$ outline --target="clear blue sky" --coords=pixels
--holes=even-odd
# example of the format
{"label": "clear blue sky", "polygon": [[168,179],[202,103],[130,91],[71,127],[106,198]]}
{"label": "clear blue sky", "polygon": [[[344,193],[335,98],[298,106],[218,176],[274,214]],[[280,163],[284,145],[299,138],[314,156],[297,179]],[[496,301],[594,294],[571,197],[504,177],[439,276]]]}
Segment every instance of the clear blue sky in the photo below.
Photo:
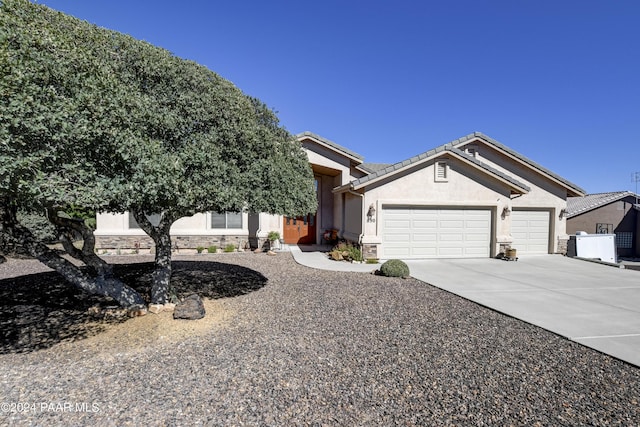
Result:
{"label": "clear blue sky", "polygon": [[244,0],[228,1],[206,0],[40,0],[49,7],[166,48],[178,56],[200,62],[277,111],[283,125],[292,133],[311,131],[363,155],[368,162],[394,163],[475,131],[481,131],[580,186],[590,193],[637,189],[630,176],[640,169],[640,1],[636,0],[353,0]]}

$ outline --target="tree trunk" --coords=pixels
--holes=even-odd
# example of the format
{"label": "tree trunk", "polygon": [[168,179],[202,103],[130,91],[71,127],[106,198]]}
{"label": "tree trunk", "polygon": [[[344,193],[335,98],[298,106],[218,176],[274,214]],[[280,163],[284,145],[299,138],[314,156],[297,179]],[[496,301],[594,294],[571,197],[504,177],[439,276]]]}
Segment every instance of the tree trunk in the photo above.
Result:
{"label": "tree trunk", "polygon": [[0,200],[0,231],[3,235],[2,241],[11,243],[22,248],[31,256],[57,272],[73,285],[91,294],[96,294],[110,297],[126,308],[133,309],[140,309],[145,307],[145,303],[140,294],[117,279],[104,277],[91,278],[76,266],[60,256],[41,242],[36,239],[30,231],[18,223],[16,216],[16,208],[9,205],[6,200]]}
{"label": "tree trunk", "polygon": [[[60,217],[56,209],[47,209],[47,216],[50,222],[55,226],[58,233],[58,237],[66,252],[73,257],[81,261],[88,266],[96,271],[96,275],[104,279],[109,279],[113,278],[113,267],[95,254],[95,237],[92,230],[86,226],[84,220],[73,218]],[[83,241],[82,249],[76,248],[73,243],[75,235],[80,235]]]}
{"label": "tree trunk", "polygon": [[171,265],[172,247],[170,233],[171,224],[175,221],[170,211],[163,211],[160,215],[159,225],[155,226],[151,223],[142,209],[137,209],[132,211],[134,217],[140,226],[153,240],[155,244],[155,269],[152,276],[151,304],[164,304],[169,302],[169,292],[171,284],[172,264]]}

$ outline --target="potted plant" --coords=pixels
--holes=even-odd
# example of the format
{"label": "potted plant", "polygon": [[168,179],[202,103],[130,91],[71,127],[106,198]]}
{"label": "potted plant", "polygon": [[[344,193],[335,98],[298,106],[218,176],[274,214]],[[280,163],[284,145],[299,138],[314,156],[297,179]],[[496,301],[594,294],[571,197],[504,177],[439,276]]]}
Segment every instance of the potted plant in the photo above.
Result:
{"label": "potted plant", "polygon": [[271,250],[276,249],[276,245],[275,242],[279,243],[280,237],[280,233],[277,231],[270,231],[268,234],[268,239],[270,243],[270,248]]}

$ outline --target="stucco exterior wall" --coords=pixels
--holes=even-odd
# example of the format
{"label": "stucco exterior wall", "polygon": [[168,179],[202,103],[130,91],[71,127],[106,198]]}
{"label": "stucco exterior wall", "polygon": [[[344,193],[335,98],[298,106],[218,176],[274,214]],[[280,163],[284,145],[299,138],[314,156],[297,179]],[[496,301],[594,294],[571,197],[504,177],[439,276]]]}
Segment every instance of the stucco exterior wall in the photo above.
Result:
{"label": "stucco exterior wall", "polygon": [[477,159],[500,171],[512,176],[529,187],[530,191],[527,194],[511,199],[511,208],[546,210],[550,212],[550,232],[552,252],[561,252],[568,239],[566,227],[566,219],[560,216],[560,212],[566,208],[567,190],[560,184],[550,179],[546,178],[538,172],[490,146],[473,142],[458,148],[463,149],[468,146],[476,147]]}
{"label": "stucco exterior wall", "polygon": [[[492,241],[493,253],[497,253],[500,243],[509,239],[509,217],[503,217],[498,214],[503,208],[511,206],[510,189],[507,185],[491,178],[454,158],[438,158],[408,170],[394,179],[379,182],[366,188],[364,207],[366,211],[372,203],[376,211],[375,217],[365,222],[363,244],[379,246],[382,242],[382,224],[378,219],[385,205],[433,207],[454,206],[462,208],[467,207],[485,208],[492,210],[494,235]],[[448,177],[446,181],[437,181],[435,175],[435,161],[446,161],[448,166]]]}
{"label": "stucco exterior wall", "polygon": [[[316,167],[321,166],[320,173],[327,175],[331,175],[339,177],[338,185],[342,185],[351,181],[351,163],[349,159],[312,142],[304,141],[302,145],[308,157],[310,163]],[[326,172],[322,172],[322,169],[330,170]]]}
{"label": "stucco exterior wall", "polygon": [[574,234],[578,231],[584,231],[590,234],[597,233],[596,226],[599,223],[612,224],[612,232],[619,231],[630,231],[635,232],[637,219],[636,220],[637,211],[633,209],[633,205],[628,201],[620,200],[584,213],[571,218],[567,220],[567,234]]}
{"label": "stucco exterior wall", "polygon": [[632,256],[636,257],[640,255],[639,247],[638,224],[639,218],[638,211],[632,207],[635,202],[635,198],[629,197],[622,200],[616,201],[573,217],[567,220],[567,233],[571,235],[583,230],[591,235],[597,233],[597,224],[611,224],[611,233],[630,232],[634,233],[633,248],[618,248],[618,255],[623,257]]}
{"label": "stucco exterior wall", "polygon": [[[248,221],[248,214],[243,212],[243,227],[236,229],[211,229],[210,213],[199,213],[193,216],[182,218],[176,221],[171,228],[171,234],[174,247],[180,249],[195,248],[199,246],[206,247],[213,245],[221,247],[232,242],[236,247],[244,248],[249,240]],[[96,249],[123,249],[138,248],[145,249],[153,247],[153,241],[141,228],[130,228],[128,213],[121,214],[101,213],[97,215],[97,228],[94,234],[96,238]]]}
{"label": "stucco exterior wall", "polygon": [[349,193],[344,193],[345,213],[345,220],[343,233],[342,237],[353,242],[359,243],[361,234],[363,229],[363,197]]}

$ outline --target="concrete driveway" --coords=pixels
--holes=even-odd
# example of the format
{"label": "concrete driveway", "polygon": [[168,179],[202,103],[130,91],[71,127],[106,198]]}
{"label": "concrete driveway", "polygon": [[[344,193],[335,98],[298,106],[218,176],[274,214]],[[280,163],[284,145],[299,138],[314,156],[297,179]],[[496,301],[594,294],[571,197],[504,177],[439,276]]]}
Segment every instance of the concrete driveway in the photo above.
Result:
{"label": "concrete driveway", "polygon": [[517,262],[490,259],[407,260],[413,277],[493,309],[556,333],[577,342],[640,367],[640,271],[621,269],[557,255],[522,256]]}

